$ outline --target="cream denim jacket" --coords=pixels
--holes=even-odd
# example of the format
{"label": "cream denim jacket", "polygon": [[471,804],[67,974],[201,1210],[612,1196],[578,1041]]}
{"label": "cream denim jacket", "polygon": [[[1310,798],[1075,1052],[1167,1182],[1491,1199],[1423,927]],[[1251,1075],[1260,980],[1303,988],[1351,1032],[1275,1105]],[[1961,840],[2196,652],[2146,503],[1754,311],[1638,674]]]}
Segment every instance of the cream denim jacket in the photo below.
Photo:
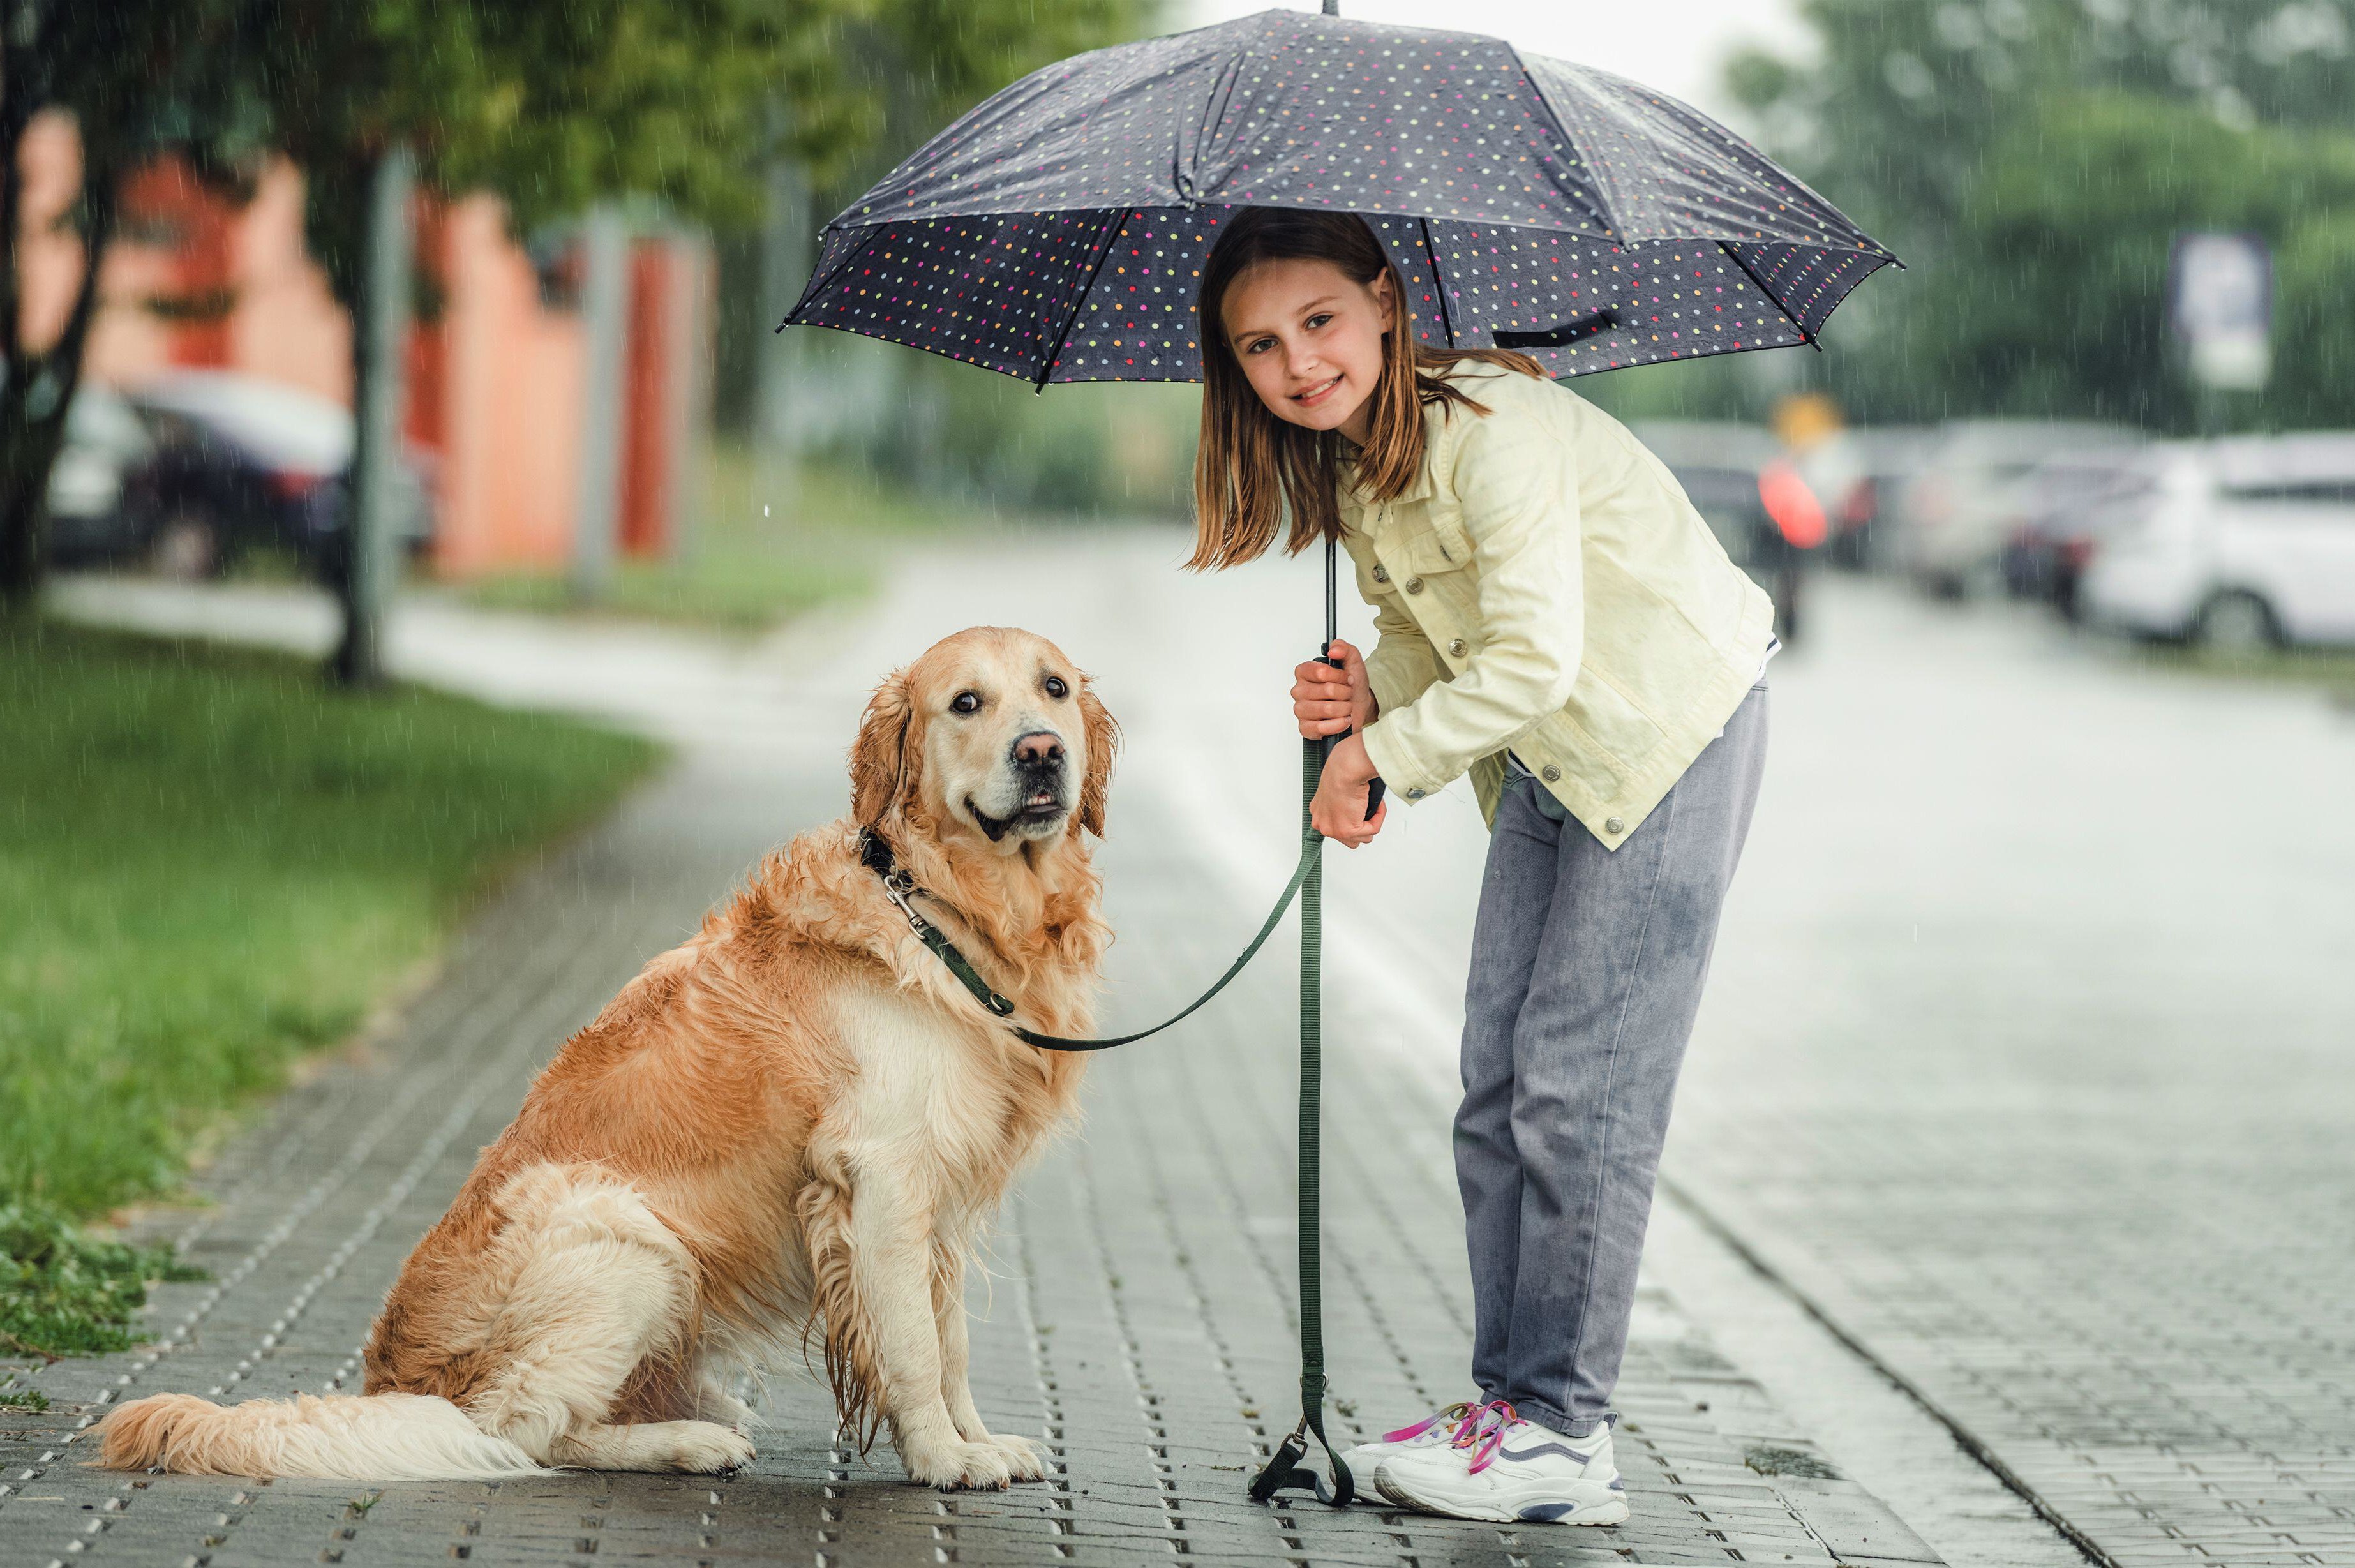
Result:
{"label": "cream denim jacket", "polygon": [[1509,748],[1608,849],[1631,836],[1731,716],[1755,681],[1772,634],[1772,602],[1729,558],[1666,467],[1615,421],[1561,384],[1470,360],[1446,373],[1490,413],[1426,405],[1426,464],[1412,487],[1390,503],[1362,504],[1353,493],[1354,463],[1341,464],[1340,514],[1360,593],[1375,608],[1378,641],[1366,661],[1380,715],[1362,736],[1370,759],[1394,796],[1420,802],[1469,770],[1484,816],[1493,827]]}

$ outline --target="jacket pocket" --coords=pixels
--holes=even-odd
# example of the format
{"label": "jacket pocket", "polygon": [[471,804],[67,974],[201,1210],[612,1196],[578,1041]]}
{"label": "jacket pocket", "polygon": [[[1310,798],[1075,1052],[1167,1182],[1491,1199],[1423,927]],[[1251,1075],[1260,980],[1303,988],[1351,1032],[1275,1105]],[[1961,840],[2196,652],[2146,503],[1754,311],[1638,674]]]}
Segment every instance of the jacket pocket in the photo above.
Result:
{"label": "jacket pocket", "polygon": [[1667,739],[1664,728],[1591,665],[1582,670],[1563,713],[1622,774],[1639,772]]}
{"label": "jacket pocket", "polygon": [[1409,579],[1436,577],[1461,571],[1468,564],[1471,553],[1468,545],[1459,544],[1452,547],[1423,520],[1403,520],[1377,542],[1375,549],[1391,576],[1392,588],[1402,590]]}

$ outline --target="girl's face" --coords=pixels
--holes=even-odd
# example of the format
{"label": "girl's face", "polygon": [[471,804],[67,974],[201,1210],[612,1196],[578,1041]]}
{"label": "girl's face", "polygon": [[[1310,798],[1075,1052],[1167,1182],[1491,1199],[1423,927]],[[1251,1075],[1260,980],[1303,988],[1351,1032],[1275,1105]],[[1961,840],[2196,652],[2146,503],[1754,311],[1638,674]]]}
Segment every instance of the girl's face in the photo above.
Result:
{"label": "girl's face", "polygon": [[1261,261],[1238,274],[1226,292],[1220,314],[1228,345],[1258,396],[1278,418],[1316,431],[1336,430],[1361,446],[1368,438],[1369,399],[1379,381],[1384,363],[1383,336],[1394,323],[1395,304],[1387,270],[1368,284],[1354,282],[1331,262],[1304,259]]}

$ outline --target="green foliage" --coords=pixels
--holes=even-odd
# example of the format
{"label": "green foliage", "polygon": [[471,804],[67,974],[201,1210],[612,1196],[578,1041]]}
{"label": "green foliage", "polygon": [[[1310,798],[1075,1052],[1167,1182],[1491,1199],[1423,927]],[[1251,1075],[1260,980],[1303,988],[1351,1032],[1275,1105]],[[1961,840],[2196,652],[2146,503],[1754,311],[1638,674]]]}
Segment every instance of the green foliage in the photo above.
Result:
{"label": "green foliage", "polygon": [[[0,1352],[48,1357],[100,1354],[126,1348],[139,1338],[131,1328],[133,1314],[144,1304],[147,1283],[202,1279],[204,1273],[180,1263],[167,1248],[140,1248],[84,1236],[55,1211],[37,1205],[12,1202],[0,1206]],[[37,1391],[0,1394],[0,1404],[36,1412],[47,1409],[48,1400]]]}
{"label": "green foliage", "polygon": [[412,146],[426,181],[446,190],[489,189],[506,199],[519,229],[575,213],[600,196],[632,193],[691,215],[744,219],[751,211],[759,166],[782,134],[773,101],[786,92],[805,108],[795,140],[807,156],[837,158],[868,132],[874,115],[838,68],[841,23],[864,9],[863,0],[586,0],[556,5],[517,0],[200,0],[224,16],[222,63],[242,111],[269,145],[288,154],[311,175],[310,242],[341,299],[357,297],[368,170],[394,142]]}
{"label": "green foliage", "polygon": [[630,195],[686,217],[742,226],[759,218],[762,174],[772,155],[788,151],[823,185],[870,162],[900,118],[954,110],[1071,48],[1108,41],[1140,13],[1139,0],[1033,0],[1020,7],[907,0],[198,0],[229,13],[228,62],[242,82],[271,142],[314,173],[312,243],[344,299],[355,297],[368,166],[395,140],[413,146],[427,181],[447,190],[488,189],[504,197],[521,230],[572,216],[601,197]]}
{"label": "green foliage", "polygon": [[2248,229],[2266,239],[2277,255],[2276,379],[2263,403],[2242,415],[2274,427],[2355,421],[2355,320],[2336,305],[2355,280],[2355,98],[2345,88],[2355,53],[2355,0],[2157,0],[2131,5],[2069,0],[1805,0],[1822,48],[1812,66],[1751,52],[1730,66],[1729,84],[1765,125],[1769,144],[1910,263],[1911,272],[1877,280],[1841,313],[1811,374],[1863,416],[1884,421],[1977,411],[2122,418],[2176,431],[2191,426],[2193,400],[2170,356],[2162,317],[2169,244],[2185,229]]}
{"label": "green foliage", "polygon": [[0,1390],[0,1408],[35,1413],[48,1411],[50,1403],[46,1394],[37,1390]]}
{"label": "green foliage", "polygon": [[276,1088],[293,1056],[346,1039],[396,985],[435,951],[478,891],[522,857],[604,809],[654,759],[646,744],[566,720],[517,714],[419,690],[338,696],[300,661],[155,644],[32,623],[0,628],[0,1200],[36,1198],[78,1216],[175,1186],[190,1147],[256,1095]]}

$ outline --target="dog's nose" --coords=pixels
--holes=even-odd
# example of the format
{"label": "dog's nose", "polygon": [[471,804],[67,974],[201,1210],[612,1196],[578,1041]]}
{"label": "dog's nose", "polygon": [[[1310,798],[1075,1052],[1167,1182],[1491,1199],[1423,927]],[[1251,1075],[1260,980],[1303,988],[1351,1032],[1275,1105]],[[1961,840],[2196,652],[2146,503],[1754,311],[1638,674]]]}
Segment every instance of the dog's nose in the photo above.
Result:
{"label": "dog's nose", "polygon": [[1024,764],[1039,765],[1062,763],[1064,756],[1064,748],[1060,737],[1052,731],[1041,731],[1028,733],[1018,739],[1013,747],[1013,755],[1016,761]]}

